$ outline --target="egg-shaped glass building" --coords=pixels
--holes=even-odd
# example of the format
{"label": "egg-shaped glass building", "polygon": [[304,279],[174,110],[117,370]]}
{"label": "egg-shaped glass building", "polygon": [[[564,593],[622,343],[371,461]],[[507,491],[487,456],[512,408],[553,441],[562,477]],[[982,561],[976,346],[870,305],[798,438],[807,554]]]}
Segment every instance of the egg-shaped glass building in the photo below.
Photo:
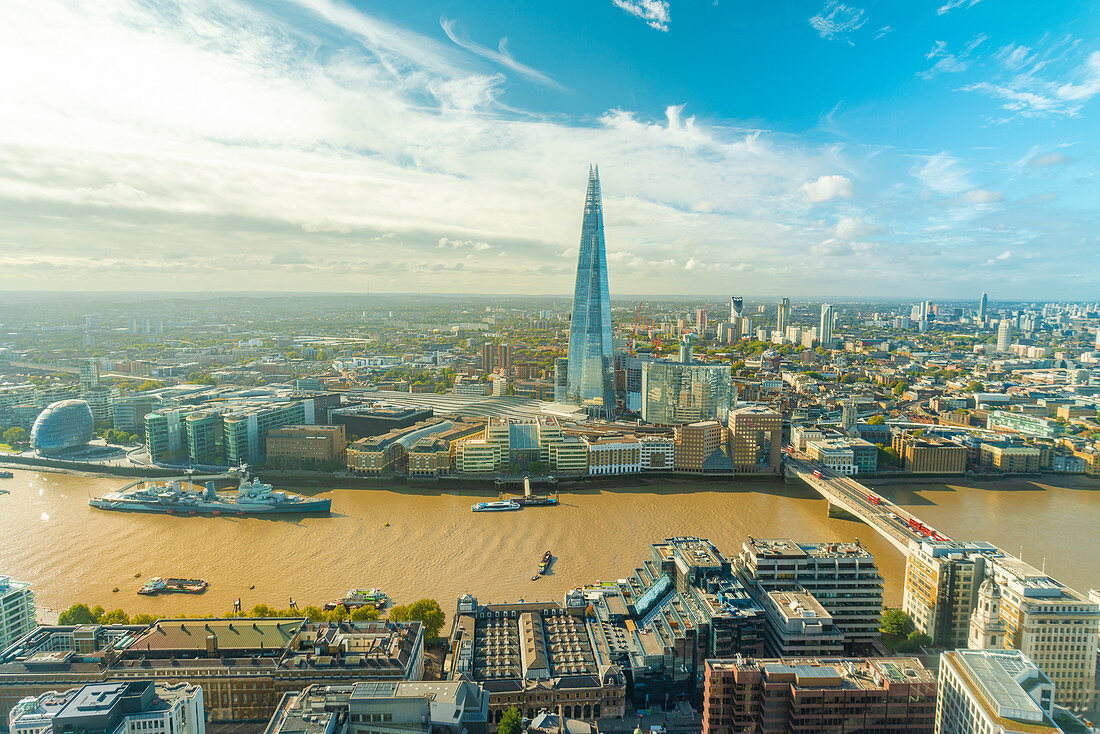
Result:
{"label": "egg-shaped glass building", "polygon": [[55,454],[86,445],[93,438],[94,424],[93,417],[89,404],[83,400],[70,399],[52,403],[38,416],[31,430],[31,443],[33,448],[42,454]]}

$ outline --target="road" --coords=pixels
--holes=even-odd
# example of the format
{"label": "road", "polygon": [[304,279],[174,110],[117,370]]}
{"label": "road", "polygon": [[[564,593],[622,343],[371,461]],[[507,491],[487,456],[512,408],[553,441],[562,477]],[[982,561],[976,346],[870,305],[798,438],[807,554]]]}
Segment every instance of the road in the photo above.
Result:
{"label": "road", "polygon": [[[798,454],[788,453],[786,460],[787,472],[801,479],[830,502],[862,520],[902,552],[908,553],[908,542],[925,540],[938,534],[939,538],[949,539],[945,534],[930,528],[917,517],[877,495],[869,488],[852,478],[835,474]],[[927,529],[928,533],[922,533],[913,527],[912,522]],[[871,497],[877,498],[878,503],[871,501]]]}

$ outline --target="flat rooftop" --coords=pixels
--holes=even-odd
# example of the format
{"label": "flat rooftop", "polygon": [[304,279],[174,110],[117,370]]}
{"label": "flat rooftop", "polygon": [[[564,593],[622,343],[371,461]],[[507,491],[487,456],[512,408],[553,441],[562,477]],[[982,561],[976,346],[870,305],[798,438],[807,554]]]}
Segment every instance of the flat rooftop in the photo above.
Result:
{"label": "flat rooftop", "polygon": [[260,651],[270,653],[286,649],[298,634],[306,620],[302,619],[268,618],[253,619],[235,618],[231,619],[187,619],[158,621],[128,646],[128,651],[207,652],[208,637],[214,636],[217,652]]}

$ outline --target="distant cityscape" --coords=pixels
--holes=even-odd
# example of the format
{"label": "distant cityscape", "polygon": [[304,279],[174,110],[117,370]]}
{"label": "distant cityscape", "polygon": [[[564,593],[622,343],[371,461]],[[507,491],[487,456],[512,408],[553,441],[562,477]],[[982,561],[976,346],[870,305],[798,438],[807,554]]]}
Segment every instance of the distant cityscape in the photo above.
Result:
{"label": "distant cityscape", "polygon": [[[906,557],[902,608],[884,608],[882,575],[871,552],[859,542],[746,537],[738,550],[688,534],[654,539],[648,559],[552,599],[483,603],[472,592],[444,605],[450,624],[429,635],[426,620],[250,614],[226,617],[39,623],[31,585],[0,575],[0,705],[11,733],[114,732],[192,734],[233,726],[267,734],[453,734],[604,731],[699,732],[1088,732],[1097,707],[1100,589],[1076,591],[1011,553],[958,527],[937,527],[885,497],[869,483],[941,477],[989,481],[1076,475],[1086,482],[1100,476],[1100,304],[991,301],[986,293],[953,302],[890,303],[723,300],[719,302],[615,302],[609,290],[599,173],[589,169],[573,300],[423,296],[175,297],[24,296],[4,306],[0,329],[0,463],[10,471],[95,472],[145,481],[145,511],[221,501],[213,482],[191,494],[183,486],[202,474],[230,482],[247,468],[264,481],[239,487],[241,515],[296,497],[273,487],[336,481],[363,491],[401,486],[499,490],[502,499],[481,509],[518,511],[528,503],[554,504],[571,490],[653,477],[747,491],[768,478],[807,489],[875,532]],[[385,612],[385,595],[374,590],[370,604]]]}

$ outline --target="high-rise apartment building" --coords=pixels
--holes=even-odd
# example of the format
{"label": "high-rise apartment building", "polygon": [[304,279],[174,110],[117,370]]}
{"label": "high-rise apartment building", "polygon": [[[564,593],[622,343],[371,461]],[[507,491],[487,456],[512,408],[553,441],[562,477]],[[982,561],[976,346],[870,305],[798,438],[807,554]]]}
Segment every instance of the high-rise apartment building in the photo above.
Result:
{"label": "high-rise apartment building", "polygon": [[743,333],[743,298],[739,297],[731,297],[730,302],[730,341],[733,342],[739,340]]}
{"label": "high-rise apartment building", "polygon": [[996,351],[1003,354],[1009,352],[1009,347],[1012,340],[1014,331],[1012,321],[1007,318],[1002,318],[998,325],[996,347]]}
{"label": "high-rise apartment building", "polygon": [[781,335],[786,333],[787,326],[789,325],[790,313],[790,300],[786,296],[780,299],[777,310],[777,322],[776,329]]}
{"label": "high-rise apartment building", "polygon": [[979,321],[984,322],[988,317],[988,293],[983,292],[979,301],[978,316]]}
{"label": "high-rise apartment building", "polygon": [[80,388],[82,392],[93,390],[100,387],[100,368],[99,361],[94,358],[89,358],[80,360],[79,367],[79,380]]}
{"label": "high-rise apartment building", "polygon": [[34,594],[29,583],[15,581],[6,576],[0,576],[0,650],[2,650],[35,628],[36,624],[36,610]]}
{"label": "high-rise apartment building", "polygon": [[818,332],[818,339],[822,346],[831,347],[833,338],[833,330],[834,312],[832,304],[822,304]]}
{"label": "high-rise apartment building", "polygon": [[1083,723],[1057,704],[1056,684],[1025,655],[1016,650],[955,650],[943,653],[939,668],[935,720],[935,734],[1064,734],[1090,731]]}
{"label": "high-rise apartment building", "polygon": [[873,555],[857,543],[797,543],[789,539],[758,539],[750,536],[743,544],[738,561],[741,572],[764,591],[803,590],[811,594],[831,616],[837,628],[843,633],[845,649],[849,651],[868,647],[878,638],[883,596],[883,579],[878,570]]}
{"label": "high-rise apartment building", "polygon": [[735,399],[735,392],[732,381],[732,374],[728,365],[708,365],[656,361],[641,363],[641,400],[640,413],[644,421],[660,425],[674,425],[709,420],[720,420],[726,416]]}
{"label": "high-rise apartment building", "polygon": [[605,417],[613,416],[615,406],[615,398],[610,306],[600,187],[597,168],[590,169],[583,216],[567,358],[567,401],[584,406],[590,413]]}
{"label": "high-rise apartment building", "polygon": [[782,416],[767,406],[761,405],[745,405],[730,409],[728,416],[729,442],[726,451],[737,472],[755,472],[765,465],[775,471],[779,470],[781,450]]}
{"label": "high-rise apartment building", "polygon": [[742,732],[767,734],[932,734],[935,714],[936,676],[916,658],[831,659],[799,658],[764,660],[747,658],[706,660],[702,734],[736,734]]}

